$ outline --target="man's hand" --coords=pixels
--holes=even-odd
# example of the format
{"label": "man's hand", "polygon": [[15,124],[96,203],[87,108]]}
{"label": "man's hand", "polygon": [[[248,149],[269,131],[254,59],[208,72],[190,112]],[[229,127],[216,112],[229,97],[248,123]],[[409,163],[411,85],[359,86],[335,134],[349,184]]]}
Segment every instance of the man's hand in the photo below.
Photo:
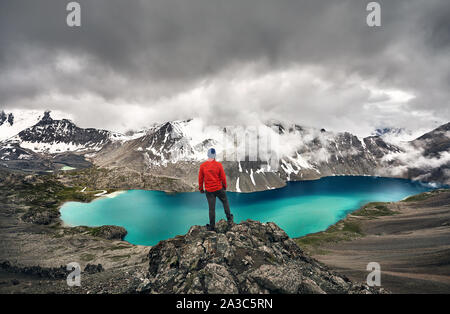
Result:
{"label": "man's hand", "polygon": [[201,192],[203,195],[204,191],[205,190],[200,190],[200,194]]}

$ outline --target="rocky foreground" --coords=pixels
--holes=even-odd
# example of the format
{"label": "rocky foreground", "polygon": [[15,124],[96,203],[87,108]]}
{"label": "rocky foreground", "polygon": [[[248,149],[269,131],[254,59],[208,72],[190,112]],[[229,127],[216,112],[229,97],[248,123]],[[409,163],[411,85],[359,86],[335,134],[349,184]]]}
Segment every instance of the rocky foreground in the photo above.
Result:
{"label": "rocky foreground", "polygon": [[[134,246],[122,240],[125,231],[121,227],[107,226],[92,229],[85,227],[67,228],[55,222],[47,225],[38,224],[39,220],[27,220],[27,205],[20,208],[8,198],[0,208],[1,219],[0,282],[0,293],[206,293],[384,293],[383,289],[377,290],[352,282],[347,278],[331,271],[306,255],[294,241],[287,236],[285,232],[273,223],[263,223],[249,220],[229,227],[225,221],[217,223],[217,232],[207,230],[201,226],[193,226],[186,235],[163,241],[153,247]],[[74,261],[82,266],[81,286],[69,287],[66,282],[68,272],[65,265]]]}
{"label": "rocky foreground", "polygon": [[[89,201],[96,196],[93,191],[80,192],[80,187],[68,187],[52,177],[25,176],[18,174],[8,174],[0,177],[0,259],[0,293],[379,293],[385,290],[377,290],[352,282],[345,277],[331,271],[309,256],[274,223],[262,223],[250,220],[229,226],[223,220],[217,224],[217,232],[209,231],[203,226],[193,226],[187,234],[163,241],[153,247],[139,246],[122,241],[127,231],[117,226],[89,227],[65,227],[59,217],[59,205],[68,200]],[[66,280],[68,272],[65,265],[76,261],[82,269],[80,287],[68,287]]]}
{"label": "rocky foreground", "polygon": [[288,237],[286,233],[274,223],[265,223],[249,220],[230,226],[223,220],[216,225],[216,231],[207,231],[206,227],[193,226],[186,235],[163,241],[150,249],[148,277],[137,291],[143,293],[206,293],[210,294],[223,293],[288,293],[292,294],[301,293],[384,293],[384,289],[376,290],[365,285],[352,282],[346,277],[333,272],[306,255],[294,241]]}

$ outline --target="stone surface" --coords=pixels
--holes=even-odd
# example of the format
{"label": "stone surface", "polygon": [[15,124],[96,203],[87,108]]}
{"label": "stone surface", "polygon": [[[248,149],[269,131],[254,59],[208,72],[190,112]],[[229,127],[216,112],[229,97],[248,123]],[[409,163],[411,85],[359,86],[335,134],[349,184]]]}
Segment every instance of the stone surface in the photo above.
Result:
{"label": "stone surface", "polygon": [[149,252],[149,267],[148,280],[139,288],[139,292],[152,293],[289,293],[374,293],[385,292],[381,290],[375,290],[364,285],[353,283],[347,278],[330,271],[315,260],[307,256],[285,232],[274,223],[265,223],[249,220],[228,227],[226,222],[222,220],[216,224],[217,231],[207,231],[206,227],[200,226],[193,226],[186,235],[159,242],[156,246],[152,247]]}
{"label": "stone surface", "polygon": [[93,265],[95,264],[87,264],[84,269],[84,273],[85,272],[92,274],[104,271],[104,270],[101,264]]}
{"label": "stone surface", "polygon": [[123,240],[127,233],[126,229],[122,227],[118,226],[109,225],[105,225],[103,226],[97,227],[93,230],[92,234],[96,236],[104,238],[110,240]]}

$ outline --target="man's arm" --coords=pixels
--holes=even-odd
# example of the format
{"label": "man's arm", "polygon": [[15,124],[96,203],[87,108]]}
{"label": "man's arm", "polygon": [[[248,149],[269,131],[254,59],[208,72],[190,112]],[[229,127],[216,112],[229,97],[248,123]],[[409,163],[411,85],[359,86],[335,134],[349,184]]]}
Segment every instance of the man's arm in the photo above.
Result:
{"label": "man's arm", "polygon": [[225,174],[222,164],[220,164],[220,179],[222,183],[223,188],[226,189],[227,189],[226,175]]}
{"label": "man's arm", "polygon": [[204,179],[203,167],[200,166],[198,180],[199,186],[199,190],[202,191],[203,191]]}

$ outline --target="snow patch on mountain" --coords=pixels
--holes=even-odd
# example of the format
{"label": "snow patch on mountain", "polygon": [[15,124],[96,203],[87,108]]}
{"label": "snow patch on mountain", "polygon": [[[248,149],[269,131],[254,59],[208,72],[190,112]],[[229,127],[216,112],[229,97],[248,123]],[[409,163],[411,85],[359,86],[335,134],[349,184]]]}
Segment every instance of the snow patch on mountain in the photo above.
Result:
{"label": "snow patch on mountain", "polygon": [[110,139],[111,141],[116,142],[126,142],[135,139],[143,137],[149,131],[146,129],[142,129],[144,130],[135,131],[131,131],[124,134],[116,132],[111,132]]}
{"label": "snow patch on mountain", "polygon": [[38,142],[34,142],[22,141],[20,144],[21,147],[31,150],[38,153],[55,154],[65,152],[72,152],[90,150],[95,150],[97,151],[101,149],[102,145],[93,145],[90,147],[86,145],[72,143],[56,142],[44,143]]}

